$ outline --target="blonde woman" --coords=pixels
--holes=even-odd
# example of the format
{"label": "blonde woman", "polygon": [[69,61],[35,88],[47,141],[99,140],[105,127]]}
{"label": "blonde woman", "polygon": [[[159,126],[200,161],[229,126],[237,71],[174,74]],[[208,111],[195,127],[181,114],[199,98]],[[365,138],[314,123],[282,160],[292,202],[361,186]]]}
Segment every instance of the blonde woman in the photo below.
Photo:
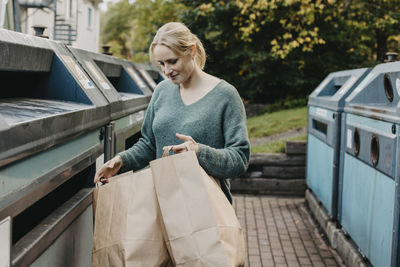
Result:
{"label": "blonde woman", "polygon": [[171,22],[162,26],[157,32],[149,49],[150,58],[159,65],[168,78],[159,84],[155,90],[147,110],[141,132],[142,136],[136,144],[104,164],[102,168],[95,175],[94,182],[105,181],[119,171],[138,170],[148,165],[150,161],[162,156],[163,148],[170,147],[176,154],[186,150],[186,145],[196,152],[200,164],[207,173],[220,181],[221,187],[227,198],[232,204],[232,197],[228,178],[238,176],[247,170],[249,159],[249,147],[244,108],[237,90],[228,83],[203,71],[205,64],[206,56],[202,43],[183,23]]}

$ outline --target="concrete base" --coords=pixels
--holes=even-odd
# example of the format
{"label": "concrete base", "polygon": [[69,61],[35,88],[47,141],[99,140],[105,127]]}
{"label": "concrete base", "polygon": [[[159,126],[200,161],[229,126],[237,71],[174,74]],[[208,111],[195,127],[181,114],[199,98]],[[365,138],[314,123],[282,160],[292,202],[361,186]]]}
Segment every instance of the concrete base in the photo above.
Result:
{"label": "concrete base", "polygon": [[340,229],[338,227],[336,223],[330,220],[325,210],[311,191],[307,189],[305,195],[306,201],[311,212],[317,222],[325,233],[331,245],[331,247],[335,249],[348,267],[366,267],[371,266],[363,257],[358,251],[348,236]]}

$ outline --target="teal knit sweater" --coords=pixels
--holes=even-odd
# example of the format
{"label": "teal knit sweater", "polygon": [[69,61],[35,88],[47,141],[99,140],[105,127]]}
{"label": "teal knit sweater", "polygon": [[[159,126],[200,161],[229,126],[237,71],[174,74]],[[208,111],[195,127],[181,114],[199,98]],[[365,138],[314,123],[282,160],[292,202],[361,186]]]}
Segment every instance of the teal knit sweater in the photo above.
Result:
{"label": "teal knit sweater", "polygon": [[199,150],[197,156],[200,164],[207,173],[215,178],[220,179],[222,189],[231,203],[232,197],[230,192],[229,177],[236,177],[245,172],[249,162],[249,144],[244,106],[236,89],[224,80],[220,81],[214,88],[198,101],[189,105],[184,104],[180,95],[179,87],[168,79],[160,83],[155,90],[146,113],[141,131],[142,136],[137,143],[125,151],[120,153],[123,161],[122,171],[138,170],[147,166],[151,160],[162,156],[164,146],[179,144],[183,142],[174,135],[178,133],[191,136],[199,145]]}

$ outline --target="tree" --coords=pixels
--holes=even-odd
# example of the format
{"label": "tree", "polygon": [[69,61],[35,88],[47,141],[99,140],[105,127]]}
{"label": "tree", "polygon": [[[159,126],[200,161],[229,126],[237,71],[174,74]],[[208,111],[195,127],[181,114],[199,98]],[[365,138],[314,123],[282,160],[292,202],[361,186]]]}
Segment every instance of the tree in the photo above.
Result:
{"label": "tree", "polygon": [[399,0],[233,0],[229,1],[219,0],[137,0],[131,5],[125,0],[111,6],[110,11],[106,15],[107,21],[104,33],[105,38],[121,56],[138,60],[147,60],[147,49],[158,27],[168,21],[182,21],[203,41],[208,56],[206,67],[207,71],[230,82],[237,87],[243,97],[254,102],[273,102],[289,98],[305,98],[327,74],[334,71],[373,66],[382,60],[387,49],[399,50],[400,46],[399,22],[400,12]]}
{"label": "tree", "polygon": [[114,55],[137,61],[148,61],[148,48],[158,28],[166,22],[179,20],[179,14],[184,7],[171,1],[165,0],[137,0],[131,4],[127,0],[123,0],[114,4],[110,4],[108,12],[104,15],[104,27],[102,33],[104,41],[109,44]]}

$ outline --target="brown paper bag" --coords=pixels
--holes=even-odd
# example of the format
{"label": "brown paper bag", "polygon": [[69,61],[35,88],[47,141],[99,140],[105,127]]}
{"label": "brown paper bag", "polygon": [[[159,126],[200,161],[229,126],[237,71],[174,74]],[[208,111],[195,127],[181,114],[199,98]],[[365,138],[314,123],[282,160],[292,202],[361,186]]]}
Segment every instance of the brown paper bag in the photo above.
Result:
{"label": "brown paper bag", "polygon": [[199,164],[194,151],[190,151],[166,157],[150,162],[157,197],[162,219],[165,239],[175,266],[216,266],[220,267],[227,266],[244,266],[245,251],[243,233],[233,208],[216,182],[206,174]]}
{"label": "brown paper bag", "polygon": [[110,179],[108,184],[102,186],[95,189],[93,197],[95,210],[94,243],[92,258],[92,266],[111,266],[115,267],[124,266],[146,267],[151,266],[173,266],[163,238],[156,199],[151,171],[149,168],[136,173],[128,172]]}

